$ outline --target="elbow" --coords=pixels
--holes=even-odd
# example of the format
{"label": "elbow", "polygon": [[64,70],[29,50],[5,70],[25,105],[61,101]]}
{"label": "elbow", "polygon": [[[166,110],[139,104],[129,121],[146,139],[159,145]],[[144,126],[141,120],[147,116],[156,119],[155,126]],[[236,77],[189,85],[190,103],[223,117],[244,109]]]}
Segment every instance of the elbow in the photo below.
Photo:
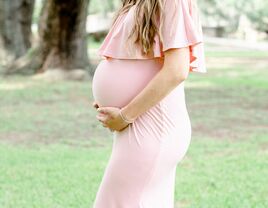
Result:
{"label": "elbow", "polygon": [[179,70],[181,71],[176,71],[174,72],[174,76],[173,76],[175,80],[175,82],[179,84],[180,83],[186,80],[188,77],[189,72],[185,70]]}
{"label": "elbow", "polygon": [[180,73],[177,77],[178,81],[183,81],[187,79],[188,75],[188,73]]}
{"label": "elbow", "polygon": [[165,70],[167,74],[167,75],[172,82],[173,83],[176,85],[180,84],[182,82],[187,79],[189,73],[189,69],[186,65],[185,67],[171,67],[165,68],[164,72]]}

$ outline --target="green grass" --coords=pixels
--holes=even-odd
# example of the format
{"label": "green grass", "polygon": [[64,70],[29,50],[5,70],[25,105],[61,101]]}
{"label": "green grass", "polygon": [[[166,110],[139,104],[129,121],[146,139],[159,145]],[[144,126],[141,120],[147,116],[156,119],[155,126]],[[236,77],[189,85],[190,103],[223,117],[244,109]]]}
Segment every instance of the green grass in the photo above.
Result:
{"label": "green grass", "polygon": [[266,186],[266,176],[268,172],[267,168],[268,164],[267,159],[268,155],[267,146],[267,136],[261,136],[253,137],[244,141],[233,141],[209,139],[195,140],[192,144],[187,156],[178,170],[176,188],[176,199],[186,207],[196,208],[194,207],[219,208],[234,208],[238,207],[245,208],[264,208],[268,206],[267,194],[268,192],[268,186]]}
{"label": "green grass", "polygon": [[12,147],[9,145],[0,145],[1,157],[0,161],[1,163],[0,170],[1,172],[0,207],[12,207],[16,208],[31,207],[45,208],[52,207],[89,207],[94,197],[94,192],[98,187],[98,183],[101,178],[101,174],[107,161],[109,152],[106,147],[98,148],[74,148],[68,145],[60,144],[55,144],[47,147],[39,145],[31,148],[19,147]]}
{"label": "green grass", "polygon": [[[50,83],[32,80],[28,77],[14,76],[0,80],[0,208],[87,208],[91,207],[112,149],[112,136],[109,130],[103,128],[95,118],[96,113],[92,106],[91,82],[64,82]],[[261,55],[251,60],[240,54],[233,53],[231,59],[223,51],[220,57],[208,56],[208,74],[191,73],[186,83],[186,96],[188,109],[191,119],[193,132],[191,144],[187,154],[178,166],[177,171],[175,199],[176,207],[185,208],[264,208],[268,207],[268,189],[266,176],[268,175],[268,105],[267,59]]]}

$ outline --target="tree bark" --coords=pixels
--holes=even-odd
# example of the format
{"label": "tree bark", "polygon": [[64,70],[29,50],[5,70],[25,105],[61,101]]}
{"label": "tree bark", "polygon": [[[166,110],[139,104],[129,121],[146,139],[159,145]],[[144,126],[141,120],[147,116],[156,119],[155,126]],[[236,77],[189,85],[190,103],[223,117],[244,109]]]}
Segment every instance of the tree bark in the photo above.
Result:
{"label": "tree bark", "polygon": [[[89,69],[89,61],[87,51],[86,24],[87,11],[89,3],[89,0],[46,0],[44,3],[39,20],[38,26],[39,40],[37,46],[30,55],[19,60],[10,67],[6,74],[21,72],[25,74],[31,73],[44,74],[48,71],[52,75],[54,70],[58,77],[67,73],[74,75],[73,70],[77,69],[82,77],[81,70]],[[61,73],[57,72],[61,71]]]}
{"label": "tree bark", "polygon": [[31,31],[32,17],[34,6],[34,0],[0,0],[0,59],[2,60],[11,61],[25,54],[31,46]]}
{"label": "tree bark", "polygon": [[41,52],[43,56],[43,62],[40,71],[44,71],[48,69],[60,68],[66,70],[81,68],[83,69],[87,68],[89,64],[87,52],[86,25],[87,10],[89,2],[89,0],[47,0],[42,10],[39,25],[40,46]]}

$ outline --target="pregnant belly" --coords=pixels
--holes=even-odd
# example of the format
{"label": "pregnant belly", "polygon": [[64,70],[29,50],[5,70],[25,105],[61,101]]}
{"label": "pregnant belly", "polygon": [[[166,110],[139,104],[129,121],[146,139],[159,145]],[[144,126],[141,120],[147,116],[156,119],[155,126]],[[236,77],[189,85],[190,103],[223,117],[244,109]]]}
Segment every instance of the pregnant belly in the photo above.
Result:
{"label": "pregnant belly", "polygon": [[157,73],[161,70],[162,64],[161,60],[155,59],[147,59],[143,60],[139,59],[105,59],[100,62],[95,71],[92,82],[92,91],[94,99],[100,106],[105,106],[122,107],[129,103],[148,83]]}

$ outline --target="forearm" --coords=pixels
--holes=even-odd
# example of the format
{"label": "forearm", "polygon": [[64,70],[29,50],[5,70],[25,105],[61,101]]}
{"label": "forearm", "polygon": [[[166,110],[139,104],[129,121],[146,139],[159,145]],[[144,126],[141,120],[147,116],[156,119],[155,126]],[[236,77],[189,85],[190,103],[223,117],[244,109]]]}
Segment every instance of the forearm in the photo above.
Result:
{"label": "forearm", "polygon": [[150,81],[146,86],[137,96],[132,99],[130,103],[123,107],[122,110],[123,115],[129,119],[136,119],[137,117],[145,112],[155,105],[160,101],[167,95],[177,86],[185,79],[179,78],[175,73],[168,70],[161,69]]}

